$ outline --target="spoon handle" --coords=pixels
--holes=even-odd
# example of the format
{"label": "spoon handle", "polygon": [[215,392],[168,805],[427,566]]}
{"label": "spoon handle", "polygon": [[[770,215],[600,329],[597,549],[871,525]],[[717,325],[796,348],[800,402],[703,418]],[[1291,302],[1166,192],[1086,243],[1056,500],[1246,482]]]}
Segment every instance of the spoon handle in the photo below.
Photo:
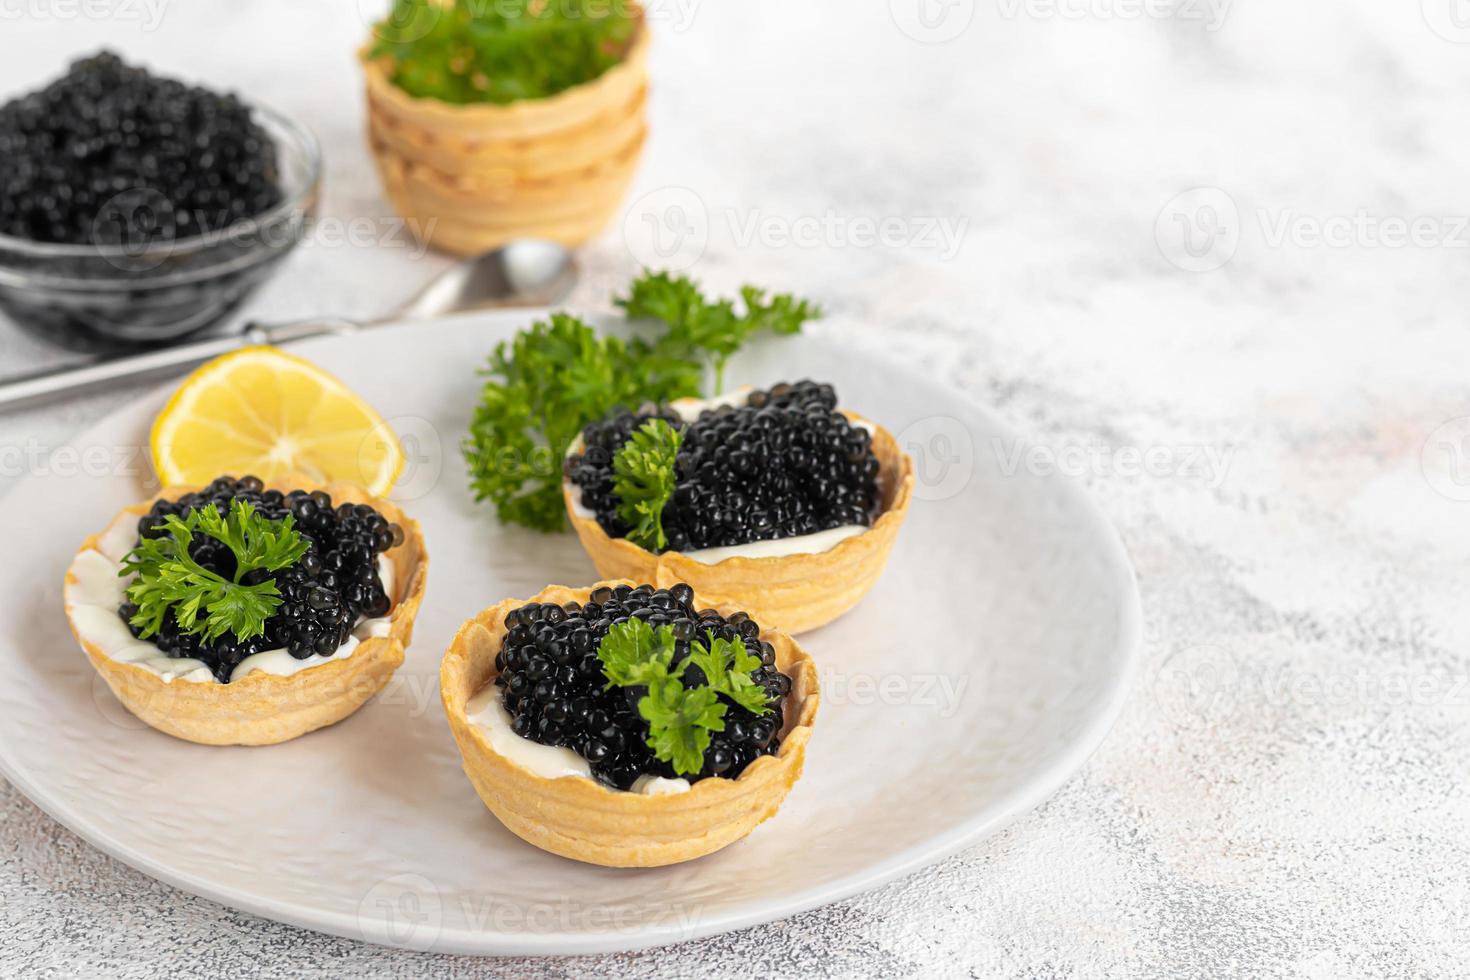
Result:
{"label": "spoon handle", "polygon": [[252,324],[239,334],[188,343],[144,353],[91,362],[84,365],[45,370],[0,381],[0,411],[37,404],[63,396],[73,396],[129,382],[141,382],[192,368],[210,359],[246,346],[279,344],[321,335],[355,332],[359,327],[351,321],[320,319],[270,325]]}

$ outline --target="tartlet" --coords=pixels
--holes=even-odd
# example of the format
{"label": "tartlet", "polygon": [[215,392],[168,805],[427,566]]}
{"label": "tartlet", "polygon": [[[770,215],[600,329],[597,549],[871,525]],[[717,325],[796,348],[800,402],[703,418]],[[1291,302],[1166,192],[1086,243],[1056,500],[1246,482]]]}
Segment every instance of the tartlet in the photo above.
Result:
{"label": "tartlet", "polygon": [[[564,502],[570,522],[601,577],[646,581],[661,587],[684,581],[703,594],[747,611],[753,618],[795,635],[826,625],[854,607],[874,585],[883,569],[911,503],[914,483],[913,462],[887,430],[856,413],[840,411],[850,421],[865,427],[871,432],[871,449],[878,463],[879,506],[871,525],[861,533],[841,541],[826,551],[771,557],[729,557],[715,563],[701,562],[676,549],[654,553],[622,537],[612,537],[596,519],[579,506],[581,490],[570,481],[563,481]],[[691,399],[673,402],[674,409],[702,404]]]}
{"label": "tartlet", "polygon": [[508,103],[455,104],[409,95],[390,80],[389,62],[364,50],[360,56],[366,79],[369,144],[386,192],[398,213],[411,222],[413,231],[439,250],[472,256],[516,238],[545,238],[573,246],[590,239],[611,219],[634,174],[646,139],[647,61],[650,33],[636,4],[637,28],[622,60],[595,79],[548,97]]}
{"label": "tartlet", "polygon": [[403,542],[383,553],[395,570],[386,635],[363,638],[349,656],[313,665],[284,677],[256,670],[229,682],[169,678],[138,664],[115,660],[83,635],[77,620],[79,584],[78,565],[91,551],[115,563],[137,538],[127,534],[159,499],[175,500],[199,487],[171,487],[146,501],[123,509],[105,531],[89,536],[80,547],[65,580],[66,611],[73,633],[93,666],[120,702],[135,716],[157,730],[188,741],[211,745],[265,745],[283,742],[347,718],[384,687],[403,661],[427,582],[427,555],[420,526],[391,503],[347,484],[317,485],[297,478],[265,482],[266,489],[324,491],[336,502],[367,504],[403,529]]}
{"label": "tartlet", "polygon": [[[654,867],[690,860],[714,852],[746,836],[759,824],[775,814],[800,775],[820,700],[817,673],[811,659],[789,636],[769,629],[759,635],[774,647],[776,667],[791,680],[785,699],[779,751],[752,760],[736,779],[709,777],[697,779],[687,791],[668,795],[650,795],[614,789],[586,776],[542,777],[498,752],[482,729],[470,721],[466,708],[472,697],[494,684],[499,672],[495,663],[507,633],[506,614],[529,603],[585,603],[597,588],[635,585],[629,581],[608,581],[586,588],[548,587],[529,600],[505,599],[468,620],[456,633],[441,664],[441,695],[448,720],[462,756],[464,771],[483,802],[510,831],[535,846],[567,858],[609,867]],[[725,615],[738,611],[697,595],[695,603],[712,606]]]}

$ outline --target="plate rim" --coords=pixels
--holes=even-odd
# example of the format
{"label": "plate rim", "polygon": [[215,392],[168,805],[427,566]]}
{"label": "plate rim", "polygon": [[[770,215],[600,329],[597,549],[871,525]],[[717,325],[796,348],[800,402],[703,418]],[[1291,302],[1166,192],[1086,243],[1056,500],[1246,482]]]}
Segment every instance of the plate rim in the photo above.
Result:
{"label": "plate rim", "polygon": [[[571,955],[624,952],[691,941],[780,920],[864,893],[930,866],[997,833],[1045,802],[1080,771],[1113,729],[1140,670],[1143,615],[1136,571],[1116,528],[1077,481],[1057,472],[1046,476],[1097,531],[1110,563],[1123,572],[1117,653],[1122,667],[1111,675],[1097,709],[1063,754],[1008,798],[998,813],[927,839],[858,872],[773,903],[753,903],[749,908],[703,917],[690,926],[658,924],[631,931],[557,931],[517,933],[439,927],[427,944],[409,942],[402,945],[378,941],[364,931],[360,917],[220,887],[209,880],[177,871],[108,837],[99,827],[23,775],[10,758],[9,739],[0,738],[0,774],[47,815],[97,849],[152,878],[206,900],[281,923],[389,949],[480,956],[521,955]],[[179,381],[165,380],[65,438],[69,441],[106,422],[112,415],[128,413],[159,399]],[[968,393],[942,380],[942,388],[982,416],[997,430],[1016,438],[1017,428]],[[442,319],[443,326],[474,320],[531,319],[546,315],[547,309],[485,311]],[[921,387],[934,387],[935,381],[910,362],[889,362],[884,368]],[[408,319],[373,327],[372,333],[421,329],[425,322]],[[823,331],[806,337],[823,345],[837,342]],[[598,323],[605,316],[580,310],[575,314]],[[10,486],[0,499],[10,496],[28,477]],[[857,349],[863,357],[877,356],[873,350]]]}

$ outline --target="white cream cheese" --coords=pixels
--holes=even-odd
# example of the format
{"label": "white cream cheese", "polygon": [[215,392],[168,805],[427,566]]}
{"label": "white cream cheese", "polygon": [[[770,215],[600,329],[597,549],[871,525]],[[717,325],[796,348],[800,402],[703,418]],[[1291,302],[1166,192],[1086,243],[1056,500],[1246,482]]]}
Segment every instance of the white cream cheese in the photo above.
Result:
{"label": "white cream cheese", "polygon": [[844,525],[814,533],[784,538],[747,542],[740,545],[708,548],[685,552],[684,556],[702,564],[715,564],[735,557],[754,558],[784,557],[801,554],[819,554],[830,550],[843,541],[870,530],[866,525]]}
{"label": "white cream cheese", "polygon": [[[572,777],[592,779],[590,764],[577,753],[566,747],[544,745],[517,735],[511,727],[512,720],[503,703],[501,688],[491,684],[470,699],[466,706],[467,720],[485,733],[496,752],[534,775],[549,779]],[[667,795],[686,792],[692,787],[687,780],[644,775],[634,781],[630,791],[646,795]]]}
{"label": "white cream cheese", "polygon": [[[731,558],[770,558],[806,554],[819,554],[830,550],[843,541],[871,529],[864,525],[844,525],[814,533],[784,538],[747,542],[739,545],[699,549],[682,553],[688,558],[701,564],[712,565]],[[753,388],[747,385],[721,396],[708,399],[677,399],[669,405],[686,422],[697,421],[702,411],[728,405],[737,407],[745,405]],[[595,513],[583,505],[580,490],[568,481],[564,481],[564,489],[568,492],[573,514],[580,518],[595,519]],[[579,434],[568,448],[567,456],[582,452],[582,440]],[[872,434],[874,426],[862,420],[852,424]]]}
{"label": "white cream cheese", "polygon": [[[116,661],[136,664],[161,676],[167,683],[177,679],[201,683],[218,683],[206,664],[194,658],[170,658],[150,642],[137,640],[116,610],[125,602],[129,579],[119,575],[123,560],[136,540],[137,526],[135,517],[123,514],[100,537],[95,548],[78,553],[72,564],[63,600],[80,639],[96,646],[103,654]],[[299,661],[283,648],[261,652],[243,659],[231,674],[232,681],[257,671],[285,677],[318,665],[351,656],[364,639],[389,635],[389,618],[360,619],[348,640],[330,655],[313,655]],[[386,593],[393,600],[395,587],[393,563],[380,554],[377,567]]]}
{"label": "white cream cheese", "polygon": [[675,795],[689,791],[691,784],[683,778],[669,778],[645,774],[638,777],[630,787],[631,792],[654,796]]}

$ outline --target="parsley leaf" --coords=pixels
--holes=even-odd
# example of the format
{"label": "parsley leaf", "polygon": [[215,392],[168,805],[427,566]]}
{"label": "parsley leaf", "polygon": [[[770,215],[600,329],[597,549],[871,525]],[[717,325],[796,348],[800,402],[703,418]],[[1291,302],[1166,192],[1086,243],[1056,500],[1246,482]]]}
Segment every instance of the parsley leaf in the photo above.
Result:
{"label": "parsley leaf", "polygon": [[613,625],[599,645],[598,653],[609,688],[645,685],[667,676],[675,648],[675,642],[671,628],[665,625],[655,630],[643,619],[631,618],[624,622]]}
{"label": "parsley leaf", "polygon": [[638,712],[649,724],[647,743],[659,760],[669,763],[680,775],[698,772],[703,767],[712,732],[723,731],[726,706],[708,685],[687,689],[681,679],[689,658],[670,669],[676,645],[671,626],[664,625],[655,629],[638,617],[612,625],[597,649],[609,687],[644,687],[648,691],[638,701]]}
{"label": "parsley leaf", "polygon": [[657,354],[643,341],[598,336],[586,323],[565,313],[556,313],[497,346],[484,373],[486,380],[463,447],[477,499],[493,501],[501,520],[545,531],[561,531],[567,522],[561,495],[562,461],[568,447],[584,426],[618,406],[635,406],[645,401],[664,401],[698,393],[698,368]]}
{"label": "parsley leaf", "polygon": [[238,565],[236,582],[248,571],[260,569],[275,571],[288,567],[301,559],[308,549],[308,543],[294,529],[294,517],[289,513],[282,522],[257,517],[255,506],[247,501],[233,500],[227,514],[223,515],[213,506],[196,509],[189,517],[197,520],[198,530],[226,545],[234,554]]}
{"label": "parsley leaf", "polygon": [[649,694],[640,699],[638,707],[640,715],[650,723],[649,746],[659,760],[670,763],[677,774],[684,775],[700,772],[704,765],[704,757],[711,740],[711,733],[724,730],[724,717],[727,707],[712,689],[705,687],[687,689],[674,677],[650,685]]}
{"label": "parsley leaf", "polygon": [[[169,514],[163,522],[164,536],[143,538],[124,560],[120,575],[137,574],[127,590],[130,602],[139,607],[131,622],[145,639],[159,632],[170,612],[187,635],[202,635],[207,643],[229,634],[241,641],[263,635],[266,622],[282,602],[273,578],[253,584],[242,584],[242,579],[253,570],[276,571],[297,563],[308,551],[308,541],[295,529],[292,515],[279,522],[260,517],[252,504],[236,499],[224,516],[212,505],[191,510],[185,519]],[[189,552],[196,531],[221,542],[232,551],[238,566],[231,580],[197,563]]]}
{"label": "parsley leaf", "polygon": [[756,333],[795,334],[806,322],[822,315],[819,306],[784,293],[767,299],[767,291],[748,285],[740,289],[745,312],[738,315],[732,300],[709,301],[695,282],[687,277],[661,272],[644,274],[631,284],[628,296],[615,300],[631,319],[649,318],[663,322],[668,329],[659,346],[669,356],[708,360],[714,371],[716,395],[722,390],[726,361]]}
{"label": "parsley leaf", "polygon": [[[771,696],[748,676],[762,664],[740,644],[706,634],[709,643],[695,641],[688,656],[671,667],[676,645],[671,626],[663,625],[655,629],[639,618],[612,625],[597,649],[609,687],[645,687],[648,691],[638,702],[639,715],[649,723],[648,745],[658,759],[671,765],[680,776],[701,771],[712,733],[724,731],[727,700],[758,715],[768,713]],[[704,683],[688,688],[683,679],[687,666],[698,666],[705,677]]]}
{"label": "parsley leaf", "polygon": [[618,499],[618,515],[632,527],[626,537],[629,541],[655,553],[661,552],[669,545],[662,523],[662,511],[674,493],[676,482],[675,462],[682,442],[682,433],[663,419],[654,418],[639,427],[613,457],[613,490]]}
{"label": "parsley leaf", "polygon": [[757,715],[768,713],[772,697],[750,677],[750,673],[761,666],[760,659],[750,654],[743,644],[716,637],[707,631],[708,644],[695,640],[688,660],[702,670],[709,688],[726,696],[736,704]]}
{"label": "parsley leaf", "polygon": [[378,40],[369,54],[390,59],[389,74],[394,84],[410,95],[459,104],[486,102],[504,104],[520,100],[543,98],[597,78],[624,59],[639,26],[628,5],[596,0],[560,0],[556,3],[488,3],[484,0],[396,0],[386,18],[373,28]]}

